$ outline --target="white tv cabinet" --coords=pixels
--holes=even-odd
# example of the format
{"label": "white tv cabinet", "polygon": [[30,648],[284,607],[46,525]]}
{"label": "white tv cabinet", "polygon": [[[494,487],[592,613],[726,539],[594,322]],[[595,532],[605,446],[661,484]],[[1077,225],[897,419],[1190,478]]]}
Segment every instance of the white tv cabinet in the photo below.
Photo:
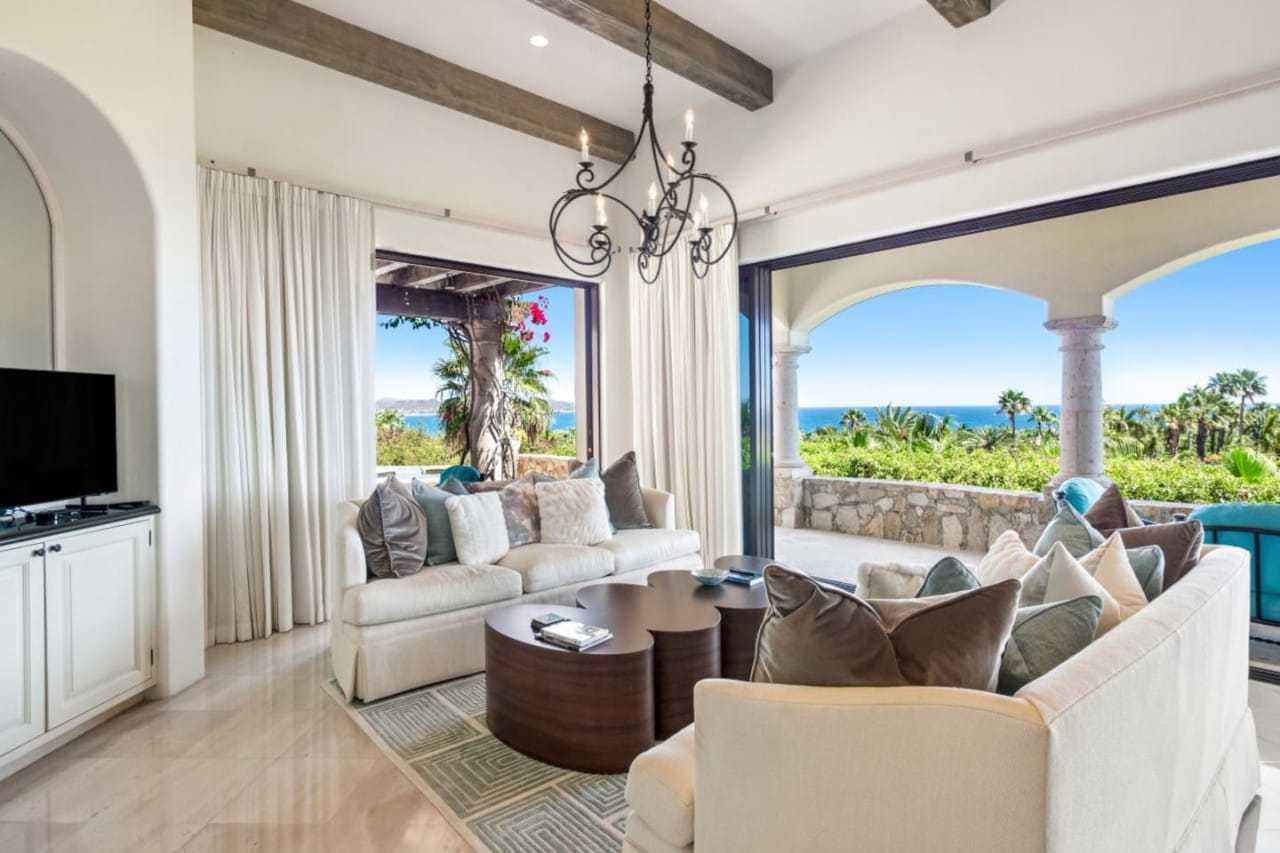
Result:
{"label": "white tv cabinet", "polygon": [[153,507],[51,527],[31,527],[0,535],[0,778],[4,778],[120,710],[154,685],[155,584]]}

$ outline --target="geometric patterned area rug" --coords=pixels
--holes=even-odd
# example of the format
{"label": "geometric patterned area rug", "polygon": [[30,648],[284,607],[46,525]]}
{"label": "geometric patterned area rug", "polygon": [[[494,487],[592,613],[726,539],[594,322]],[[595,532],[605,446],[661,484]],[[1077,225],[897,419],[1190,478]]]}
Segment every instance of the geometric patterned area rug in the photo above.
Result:
{"label": "geometric patterned area rug", "polygon": [[480,674],[426,687],[369,703],[348,703],[334,683],[328,690],[378,746],[435,805],[476,850],[498,853],[598,853],[617,853],[622,846],[627,808],[624,797],[627,774],[595,775],[557,768],[516,752],[493,736],[485,725],[485,676]]}

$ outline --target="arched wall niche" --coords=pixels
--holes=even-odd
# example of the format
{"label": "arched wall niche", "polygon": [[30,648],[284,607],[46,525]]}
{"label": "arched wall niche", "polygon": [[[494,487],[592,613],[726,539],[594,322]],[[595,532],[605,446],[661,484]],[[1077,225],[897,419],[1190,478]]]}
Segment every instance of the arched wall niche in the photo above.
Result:
{"label": "arched wall niche", "polygon": [[24,55],[0,47],[0,128],[16,144],[42,189],[51,220],[54,365],[62,369],[116,374],[120,494],[154,498],[158,488],[156,377],[156,221],[147,187],[135,159],[114,127],[90,99],[54,71]]}
{"label": "arched wall niche", "polygon": [[3,284],[4,311],[0,312],[0,366],[30,369],[50,369],[54,364],[54,338],[52,248],[52,222],[44,184],[30,160],[28,148],[16,131],[0,120],[0,280]]}

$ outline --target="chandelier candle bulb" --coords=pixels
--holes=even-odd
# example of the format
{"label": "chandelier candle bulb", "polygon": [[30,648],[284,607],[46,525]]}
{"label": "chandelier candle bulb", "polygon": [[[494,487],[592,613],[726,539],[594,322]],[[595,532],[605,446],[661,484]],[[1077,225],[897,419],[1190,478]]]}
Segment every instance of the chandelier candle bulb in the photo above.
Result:
{"label": "chandelier candle bulb", "polygon": [[692,142],[694,138],[694,121],[695,117],[693,109],[689,108],[685,114],[685,129],[684,142]]}
{"label": "chandelier candle bulb", "polygon": [[709,221],[709,202],[705,193],[702,193],[699,201],[699,211],[703,222]]}
{"label": "chandelier candle bulb", "polygon": [[658,190],[656,182],[652,182],[649,187],[648,192],[648,196],[647,213],[653,217],[656,213]]}
{"label": "chandelier candle bulb", "polygon": [[589,151],[589,137],[584,127],[580,133],[580,138],[581,150],[580,155],[581,159],[580,162],[585,163],[590,162]]}
{"label": "chandelier candle bulb", "polygon": [[667,171],[667,180],[670,185],[676,183],[675,166],[673,155],[667,153],[666,157]]}
{"label": "chandelier candle bulb", "polygon": [[603,226],[607,226],[607,215],[604,196],[597,196],[596,207],[596,213],[597,225]]}

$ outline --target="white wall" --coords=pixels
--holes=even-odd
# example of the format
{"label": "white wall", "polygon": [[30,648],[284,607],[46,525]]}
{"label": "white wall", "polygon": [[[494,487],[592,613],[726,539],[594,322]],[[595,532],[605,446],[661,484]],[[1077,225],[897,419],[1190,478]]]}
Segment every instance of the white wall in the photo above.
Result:
{"label": "white wall", "polygon": [[[1079,0],[1063,3],[1021,1],[1000,4],[990,17],[956,31],[922,2],[918,10],[788,69],[775,69],[775,104],[752,114],[720,101],[698,109],[699,155],[706,168],[724,178],[744,211],[941,158],[962,169],[964,151],[988,152],[1005,141],[1121,112],[1280,66],[1274,35],[1280,31],[1280,5],[1270,0]],[[742,260],[757,260],[956,219],[1280,151],[1280,90],[1273,89],[1188,113],[1166,117],[1007,160],[971,166],[945,177],[919,181],[813,210],[750,223],[743,233]]]}
{"label": "white wall", "polygon": [[57,334],[62,367],[117,373],[121,427],[120,453],[122,493],[158,500],[164,511],[158,522],[159,618],[158,665],[160,694],[175,692],[203,676],[203,547],[201,502],[199,329],[190,6],[170,0],[129,0],[108,4],[82,0],[0,4],[0,114],[21,134],[36,155],[35,169],[48,177],[62,309]]}
{"label": "white wall", "polygon": [[51,234],[49,217],[39,185],[19,150],[0,131],[0,292],[4,308],[0,313],[0,366],[31,369],[50,369],[53,365],[53,287],[51,265]]}

